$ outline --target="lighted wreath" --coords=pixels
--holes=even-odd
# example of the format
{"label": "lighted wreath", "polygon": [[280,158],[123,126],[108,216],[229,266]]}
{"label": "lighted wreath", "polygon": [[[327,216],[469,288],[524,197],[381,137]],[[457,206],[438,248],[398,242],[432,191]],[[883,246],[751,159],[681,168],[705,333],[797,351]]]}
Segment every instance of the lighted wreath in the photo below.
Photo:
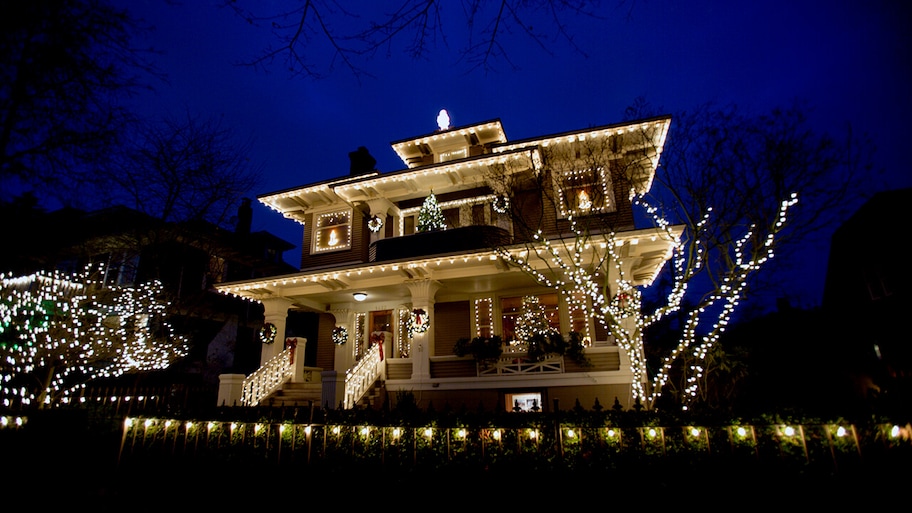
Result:
{"label": "lighted wreath", "polygon": [[277,335],[277,329],[275,325],[271,323],[266,323],[260,328],[259,333],[259,338],[262,343],[267,344],[271,344],[274,342]]}
{"label": "lighted wreath", "polygon": [[413,309],[409,317],[408,324],[409,337],[419,334],[424,333],[429,329],[429,319],[427,313],[424,309],[419,308],[417,309]]}
{"label": "lighted wreath", "polygon": [[492,207],[495,212],[503,214],[508,212],[509,206],[509,198],[505,195],[498,195],[494,197],[492,203]]}
{"label": "lighted wreath", "polygon": [[624,314],[629,315],[634,313],[633,299],[632,295],[622,292],[614,296],[611,301],[611,305],[620,310]]}
{"label": "lighted wreath", "polygon": [[368,227],[371,232],[375,233],[379,231],[383,225],[383,221],[380,217],[375,215],[371,217],[371,218],[368,222]]}
{"label": "lighted wreath", "polygon": [[348,338],[348,333],[346,328],[341,326],[337,326],[333,328],[332,334],[332,338],[333,342],[337,345],[342,345],[346,343]]}

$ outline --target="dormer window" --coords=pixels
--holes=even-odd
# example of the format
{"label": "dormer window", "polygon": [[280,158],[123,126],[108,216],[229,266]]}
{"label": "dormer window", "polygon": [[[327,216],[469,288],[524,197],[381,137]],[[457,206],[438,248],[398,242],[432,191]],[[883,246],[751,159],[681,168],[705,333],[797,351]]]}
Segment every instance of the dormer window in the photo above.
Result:
{"label": "dormer window", "polygon": [[352,214],[351,210],[343,210],[320,214],[315,216],[313,240],[313,253],[342,250],[351,248],[351,222]]}
{"label": "dormer window", "polygon": [[564,172],[560,174],[556,184],[561,218],[572,215],[582,215],[611,212],[616,210],[609,173],[604,168],[596,168]]}

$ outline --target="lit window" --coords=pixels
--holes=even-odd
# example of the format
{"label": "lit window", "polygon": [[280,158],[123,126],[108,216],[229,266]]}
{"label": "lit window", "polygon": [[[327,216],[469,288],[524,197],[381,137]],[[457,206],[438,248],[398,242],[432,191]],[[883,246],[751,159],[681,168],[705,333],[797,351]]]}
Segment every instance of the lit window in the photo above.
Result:
{"label": "lit window", "polygon": [[465,148],[447,152],[440,153],[439,162],[443,163],[444,162],[460,159],[463,159],[467,157],[467,149]]}
{"label": "lit window", "polygon": [[522,340],[524,332],[533,332],[549,328],[560,331],[560,323],[558,305],[558,297],[556,293],[533,296],[521,296],[501,298],[502,326],[502,337],[505,342],[526,342]]}
{"label": "lit window", "polygon": [[333,251],[347,249],[351,248],[351,210],[345,210],[321,214],[316,216],[314,225],[313,250],[314,253],[327,251]]}
{"label": "lit window", "polygon": [[489,298],[475,299],[475,316],[476,336],[488,338],[492,336],[493,332],[492,326],[493,312],[493,301]]}
{"label": "lit window", "polygon": [[541,411],[542,407],[541,397],[541,393],[518,393],[516,394],[505,394],[506,405],[509,411],[520,412]]}
{"label": "lit window", "polygon": [[615,211],[615,206],[609,173],[602,168],[563,172],[560,176],[559,183],[556,184],[560,201],[560,213],[563,218],[571,215],[582,215]]}

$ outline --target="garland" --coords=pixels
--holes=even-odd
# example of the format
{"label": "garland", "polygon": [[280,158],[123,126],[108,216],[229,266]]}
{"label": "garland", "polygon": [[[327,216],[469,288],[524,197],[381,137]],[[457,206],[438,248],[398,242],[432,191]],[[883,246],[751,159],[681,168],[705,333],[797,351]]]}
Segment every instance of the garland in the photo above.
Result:
{"label": "garland", "polygon": [[371,217],[371,218],[368,222],[368,227],[371,232],[375,233],[379,231],[383,224],[383,220],[377,215]]}
{"label": "garland", "polygon": [[335,326],[332,331],[332,338],[333,342],[337,345],[344,345],[347,341],[348,337],[348,333],[346,328],[341,326]]}
{"label": "garland", "polygon": [[424,309],[419,308],[417,309],[413,309],[408,320],[408,331],[410,338],[417,334],[425,333],[428,329],[430,324],[427,313]]}
{"label": "garland", "polygon": [[259,333],[259,338],[262,343],[267,344],[271,344],[274,342],[277,335],[277,329],[275,325],[271,323],[266,323],[260,328]]}

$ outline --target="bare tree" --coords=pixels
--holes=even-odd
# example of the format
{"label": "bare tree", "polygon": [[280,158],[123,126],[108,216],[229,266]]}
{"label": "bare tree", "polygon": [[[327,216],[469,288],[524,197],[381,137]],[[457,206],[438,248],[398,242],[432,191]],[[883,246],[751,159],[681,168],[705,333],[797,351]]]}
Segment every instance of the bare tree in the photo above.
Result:
{"label": "bare tree", "polygon": [[[405,0],[387,13],[385,2],[378,9],[363,5],[358,12],[351,11],[335,0],[310,0],[291,2],[287,9],[265,12],[243,7],[241,1],[229,0],[223,3],[250,24],[267,28],[273,33],[276,43],[245,64],[264,69],[279,62],[293,75],[320,79],[340,65],[357,77],[368,75],[363,62],[377,56],[402,52],[415,59],[422,59],[438,44],[449,47],[454,34],[461,38],[457,58],[469,71],[479,69],[487,72],[504,63],[512,68],[519,68],[512,58],[511,43],[515,38],[533,42],[543,53],[552,55],[556,46],[563,45],[585,56],[585,50],[575,42],[574,23],[583,18],[602,19],[608,9],[601,4],[578,0],[503,0],[496,2],[477,0],[456,3],[433,0]],[[318,56],[330,56],[324,62],[319,61]],[[621,0],[617,5],[622,7],[627,3]]]}
{"label": "bare tree", "polygon": [[163,222],[183,222],[206,221],[219,225],[225,224],[237,210],[243,198],[258,186],[262,171],[260,166],[250,160],[249,154],[253,140],[239,138],[234,130],[223,125],[220,119],[213,117],[205,118],[187,113],[138,123],[132,135],[109,167],[99,170],[93,181],[99,193],[106,196],[106,202],[126,205]]}
{"label": "bare tree", "polygon": [[[516,235],[527,248],[523,251],[501,247],[501,257],[535,278],[539,284],[556,289],[572,308],[581,309],[601,323],[630,356],[637,397],[651,408],[664,393],[676,394],[684,407],[697,400],[700,386],[705,385],[707,361],[715,364],[713,348],[761,270],[779,251],[801,242],[833,221],[831,217],[858,200],[871,154],[853,140],[844,145],[808,129],[800,107],[757,115],[742,114],[734,107],[718,108],[709,105],[673,116],[667,139],[656,142],[651,123],[640,123],[640,130],[626,134],[622,153],[615,138],[588,138],[572,146],[554,145],[541,149],[541,167],[527,175],[493,174],[488,183],[497,194],[514,194],[510,200]],[[585,197],[593,205],[621,204],[631,200],[655,235],[671,242],[673,251],[658,280],[644,284],[622,272],[609,281],[613,269],[630,269],[623,233],[634,228],[627,220],[595,210],[581,214],[573,194],[565,194],[577,185],[567,180],[585,180],[585,190],[606,195],[602,198]],[[660,357],[648,363],[644,348],[650,328],[674,316],[681,321],[670,346],[651,351]],[[554,231],[554,213],[564,209],[578,213],[569,216],[557,239],[540,236]],[[659,160],[652,187],[644,186],[643,163]],[[595,187],[599,173],[610,173],[613,189]],[[632,120],[650,109],[642,103],[631,108]],[[618,191],[642,191],[628,198]],[[544,190],[541,196],[524,191]],[[560,154],[571,149],[576,155]]]}
{"label": "bare tree", "polygon": [[0,6],[0,181],[5,191],[12,191],[14,186],[40,188],[44,194],[57,194],[70,198],[75,195],[73,185],[117,144],[121,129],[131,116],[119,101],[140,90],[156,72],[145,58],[145,52],[131,46],[131,38],[144,29],[124,11],[99,0],[48,1],[4,2]]}

